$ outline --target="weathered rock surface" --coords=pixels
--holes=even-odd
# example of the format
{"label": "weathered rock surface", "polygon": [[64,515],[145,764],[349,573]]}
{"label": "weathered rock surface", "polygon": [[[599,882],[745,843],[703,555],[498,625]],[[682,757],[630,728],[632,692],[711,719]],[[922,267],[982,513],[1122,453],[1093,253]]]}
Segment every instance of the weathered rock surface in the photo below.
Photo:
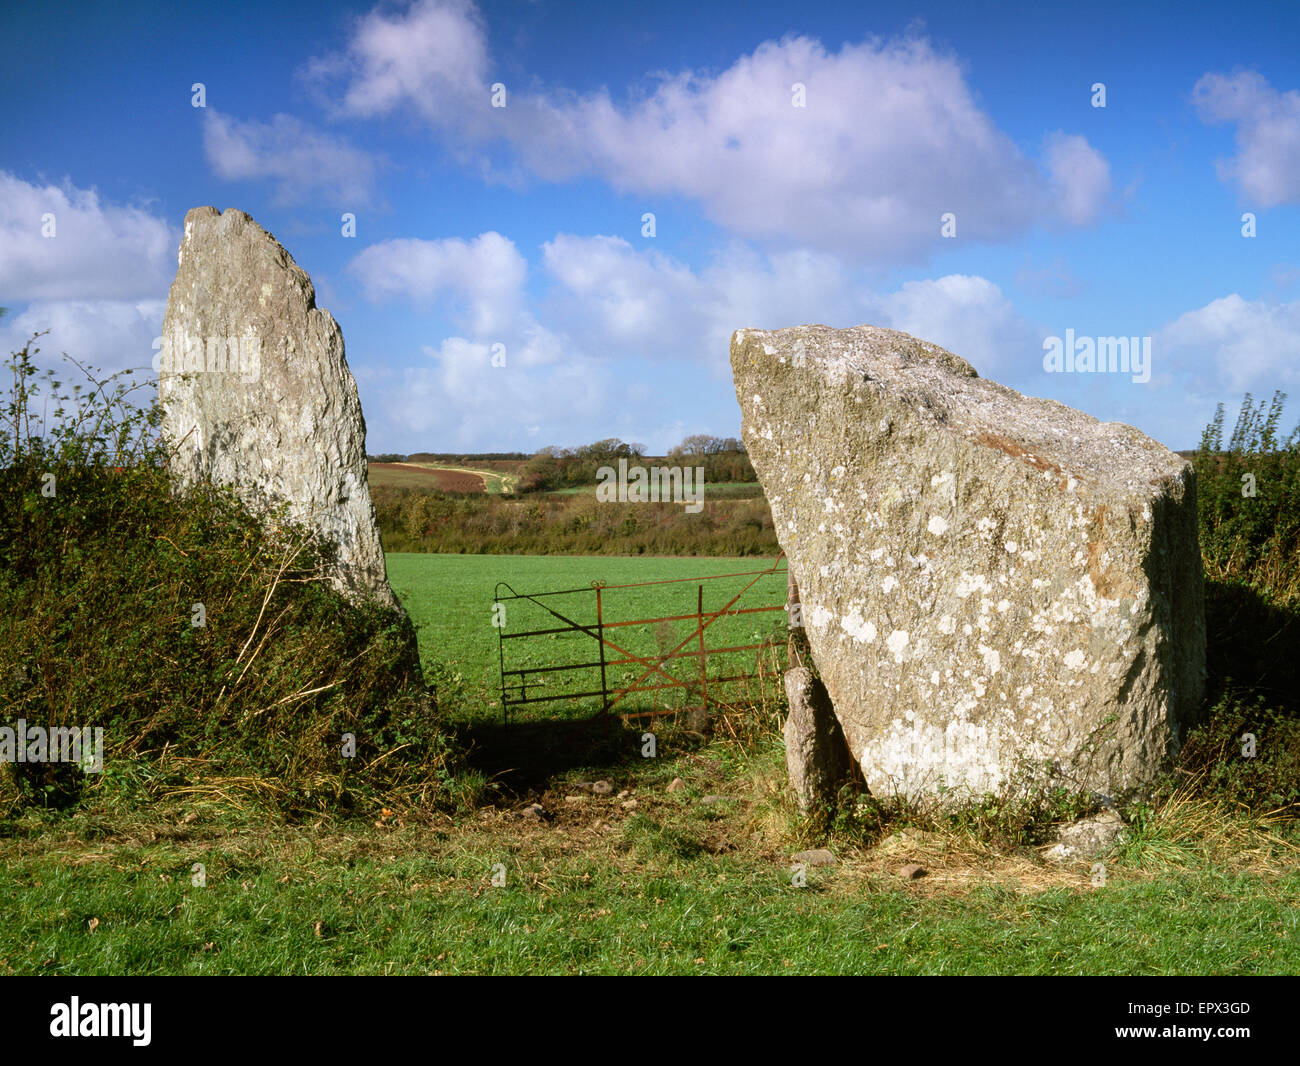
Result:
{"label": "weathered rock surface", "polygon": [[822,848],[796,852],[792,857],[793,861],[802,863],[808,866],[814,866],[835,865],[837,861],[835,856],[830,850]]}
{"label": "weathered rock surface", "polygon": [[830,806],[835,803],[838,791],[851,772],[849,753],[843,733],[825,689],[805,666],[786,670],[784,681],[788,710],[784,733],[788,780],[796,795],[800,809],[805,813],[818,806]]}
{"label": "weathered rock surface", "polygon": [[1031,398],[987,380],[954,354],[903,333],[867,326],[844,330],[808,326],[777,331],[740,330],[732,336],[731,357],[745,443],[771,505],[778,537],[799,583],[809,644],[843,730],[874,794],[941,796],[948,802],[1000,789],[1023,772],[1048,782],[1115,796],[1148,784],[1197,712],[1204,682],[1205,636],[1194,478],[1190,465],[1132,427],[1098,420],[1052,401]]}
{"label": "weathered rock surface", "polygon": [[1056,843],[1043,852],[1045,860],[1059,863],[1074,860],[1089,860],[1102,857],[1124,838],[1125,824],[1116,812],[1107,809],[1096,815],[1084,818],[1064,826],[1058,831]]}
{"label": "weathered rock surface", "polygon": [[385,563],[366,479],[365,425],[354,378],[347,366],[341,330],[328,311],[316,308],[313,282],[276,240],[244,212],[201,207],[190,210],[165,313],[158,392],[164,412],[163,433],[179,446],[172,467],[183,480],[208,478],[231,486],[254,507],[288,503],[288,516],[313,529],[338,550],[330,581],[353,598],[368,598],[402,611],[387,582]]}

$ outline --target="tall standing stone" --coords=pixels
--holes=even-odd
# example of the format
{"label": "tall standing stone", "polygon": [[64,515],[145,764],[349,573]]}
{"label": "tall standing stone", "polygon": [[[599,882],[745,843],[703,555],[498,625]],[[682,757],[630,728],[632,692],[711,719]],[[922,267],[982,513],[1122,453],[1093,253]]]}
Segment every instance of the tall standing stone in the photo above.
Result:
{"label": "tall standing stone", "polygon": [[799,578],[803,620],[813,655],[848,741],[873,793],[954,800],[996,791],[1021,777],[1115,796],[1150,783],[1198,712],[1204,682],[1205,634],[1194,475],[1189,464],[1130,426],[1100,422],[1076,410],[981,379],[965,360],[904,333],[866,326],[843,330],[807,326],[770,332],[740,329],[732,338],[731,360],[746,446],[770,502],[779,541]]}
{"label": "tall standing stone", "polygon": [[313,282],[275,239],[244,212],[201,207],[189,211],[165,314],[158,393],[164,411],[163,432],[177,447],[172,469],[184,481],[207,479],[232,486],[253,507],[287,503],[289,517],[307,525],[337,548],[337,564],[329,576],[334,585],[354,599],[367,598],[402,611],[390,587],[366,477],[365,426],[355,381],[346,363],[342,332],[328,311],[316,308]]}

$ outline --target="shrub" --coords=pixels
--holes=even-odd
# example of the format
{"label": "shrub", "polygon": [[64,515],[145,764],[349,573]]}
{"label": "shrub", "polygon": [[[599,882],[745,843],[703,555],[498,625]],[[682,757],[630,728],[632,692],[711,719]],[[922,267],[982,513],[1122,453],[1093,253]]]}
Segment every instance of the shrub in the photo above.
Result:
{"label": "shrub", "polygon": [[[408,620],[375,605],[351,603],[321,578],[330,550],[281,515],[253,514],[226,488],[178,486],[167,473],[157,405],[131,406],[126,386],[85,371],[93,388],[66,395],[50,373],[55,424],[33,418],[40,387],[30,342],[10,363],[14,382],[0,427],[0,724],[104,728],[104,774],[95,776],[62,764],[14,764],[19,801],[66,805],[112,789],[112,781],[145,782],[145,793],[244,794],[287,813],[349,806],[362,796],[439,800],[449,779],[451,756],[420,675]],[[355,758],[343,757],[344,733],[355,734]]]}

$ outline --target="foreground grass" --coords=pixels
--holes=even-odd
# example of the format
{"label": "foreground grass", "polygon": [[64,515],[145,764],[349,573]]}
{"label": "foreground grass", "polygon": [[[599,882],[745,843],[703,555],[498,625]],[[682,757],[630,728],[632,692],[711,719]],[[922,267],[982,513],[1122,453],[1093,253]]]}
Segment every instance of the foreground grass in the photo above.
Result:
{"label": "foreground grass", "polygon": [[[10,973],[143,974],[521,973],[1138,974],[1293,974],[1300,970],[1300,872],[1272,878],[1207,869],[1149,877],[1113,875],[1104,888],[1073,886],[1027,894],[994,882],[960,894],[938,895],[856,878],[844,870],[812,871],[806,888],[793,888],[783,867],[721,857],[612,866],[588,854],[515,853],[487,834],[458,841],[414,832],[352,836],[300,832],[248,841],[193,841],[186,844],[106,846],[79,853],[75,866],[58,852],[7,858],[0,898],[9,917],[0,936],[0,970]],[[201,860],[209,867],[207,887],[192,887],[190,867]],[[506,865],[505,887],[489,885],[494,861]],[[620,839],[654,831],[646,827],[611,831]]]}
{"label": "foreground grass", "polygon": [[[219,808],[176,805],[135,821],[111,812],[16,824],[0,843],[0,973],[153,974],[821,973],[826,974],[1279,974],[1300,972],[1300,871],[1293,845],[1264,833],[1226,841],[1219,852],[1171,822],[1154,826],[1107,859],[1104,886],[1087,864],[1063,868],[1044,865],[1032,851],[992,849],[969,837],[915,832],[875,842],[832,841],[839,864],[806,869],[803,887],[793,884],[791,825],[775,743],[751,759],[718,741],[703,749],[611,769],[613,784],[636,800],[592,796],[579,786],[593,768],[573,771],[539,796],[551,819],[537,825],[504,808],[415,825],[403,812],[379,813],[376,822],[267,827],[254,815],[238,820]],[[906,882],[897,870],[906,861],[922,862],[928,876]],[[680,774],[687,786],[669,793],[666,782]],[[206,884],[194,885],[195,863],[204,864]]]}

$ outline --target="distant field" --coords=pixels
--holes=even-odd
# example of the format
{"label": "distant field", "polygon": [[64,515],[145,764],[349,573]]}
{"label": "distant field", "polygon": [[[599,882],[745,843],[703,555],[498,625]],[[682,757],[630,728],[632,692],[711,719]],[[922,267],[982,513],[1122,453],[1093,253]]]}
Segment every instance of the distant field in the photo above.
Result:
{"label": "distant field", "polygon": [[[762,486],[757,482],[705,482],[703,494],[705,499],[750,499],[762,496]],[[597,485],[592,484],[553,490],[543,495],[564,496],[587,494],[595,495]]]}
{"label": "distant field", "polygon": [[[500,714],[498,633],[491,623],[496,582],[505,581],[519,594],[574,589],[588,590],[576,595],[541,600],[582,625],[595,625],[595,597],[590,582],[601,579],[610,586],[724,574],[752,573],[770,567],[771,560],[715,558],[644,558],[568,556],[491,556],[388,553],[388,579],[417,626],[423,660],[456,669],[482,700],[476,715]],[[625,620],[691,614],[697,609],[699,584],[687,581],[676,584],[624,589],[608,588],[602,592],[603,620],[607,624]],[[595,640],[580,633],[567,633],[507,642],[508,666],[541,665],[590,661],[598,653]],[[754,644],[775,633],[783,650],[787,625],[784,611],[721,617],[705,631],[709,648]],[[650,627],[626,627],[608,632],[611,640],[639,656],[664,653],[695,632],[695,621],[683,619]],[[526,601],[506,601],[506,633],[561,625],[542,608]],[[760,578],[738,606],[784,605],[787,581],[783,573]],[[746,577],[704,581],[704,610],[718,610],[752,579]],[[683,689],[630,696],[626,706],[637,710],[680,705]],[[592,701],[558,702],[532,709],[534,718],[593,712]],[[728,673],[751,672],[756,652],[747,650],[711,662],[711,674],[725,666]],[[629,664],[608,667],[609,681],[622,684],[636,683],[644,668]],[[574,691],[542,676],[533,694]],[[671,662],[673,677],[698,669],[697,660],[680,659]],[[589,683],[599,681],[598,670],[575,676]]]}
{"label": "distant field", "polygon": [[402,488],[430,489],[444,492],[506,494],[513,493],[518,477],[507,470],[490,468],[511,465],[499,463],[485,463],[483,467],[462,467],[430,462],[400,463],[368,463],[368,482],[374,486],[380,485]]}

